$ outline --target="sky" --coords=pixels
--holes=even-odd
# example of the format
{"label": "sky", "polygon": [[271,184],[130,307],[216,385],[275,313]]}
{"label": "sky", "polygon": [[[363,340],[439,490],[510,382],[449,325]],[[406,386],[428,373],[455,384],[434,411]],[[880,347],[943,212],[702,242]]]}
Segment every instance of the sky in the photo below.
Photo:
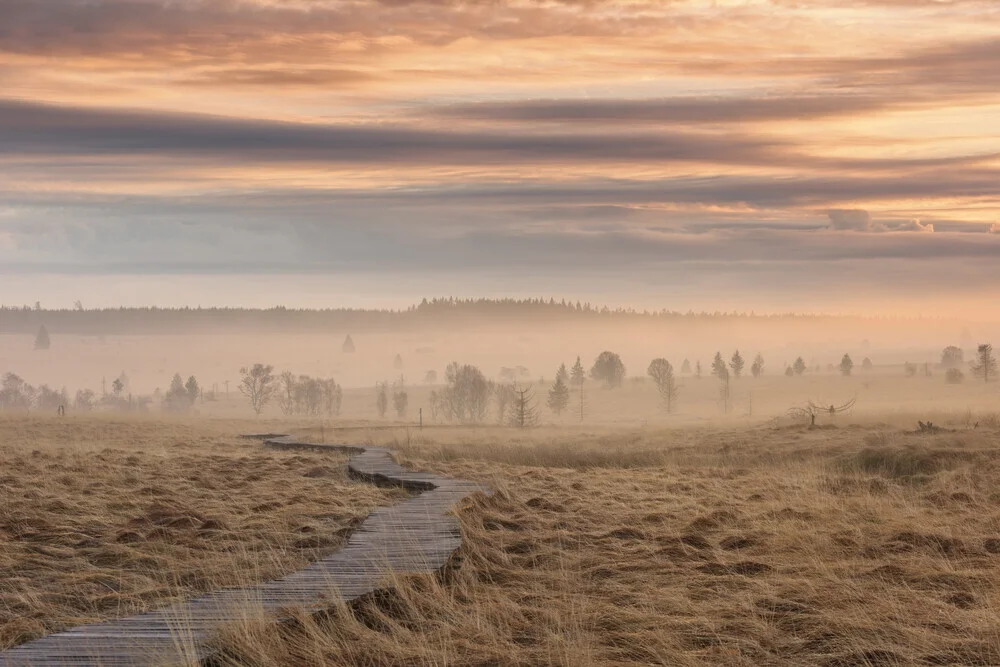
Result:
{"label": "sky", "polygon": [[0,0],[0,302],[51,306],[172,305],[406,306],[425,296],[551,296],[649,308],[979,315],[1000,305],[1000,2],[982,0]]}

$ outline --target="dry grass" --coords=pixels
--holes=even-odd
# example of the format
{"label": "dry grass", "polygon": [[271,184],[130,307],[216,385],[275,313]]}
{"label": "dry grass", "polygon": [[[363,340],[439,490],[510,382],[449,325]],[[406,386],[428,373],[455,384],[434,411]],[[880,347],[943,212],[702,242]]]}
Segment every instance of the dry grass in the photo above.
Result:
{"label": "dry grass", "polygon": [[[424,664],[428,665],[645,664],[696,665],[1000,665],[998,565],[1000,560],[1000,434],[994,428],[919,435],[887,422],[809,430],[799,425],[622,433],[617,448],[608,432],[536,431],[526,436],[498,430],[425,432],[419,437],[372,431],[371,439],[402,447],[408,465],[488,482],[499,491],[491,498],[476,498],[459,510],[464,538],[459,566],[442,576],[400,576],[391,591],[284,628],[252,624],[230,629],[222,638],[231,665]],[[576,459],[569,442],[580,443]]]}
{"label": "dry grass", "polygon": [[[540,664],[801,665],[1000,665],[1000,579],[1000,431],[994,421],[963,415],[925,415],[948,429],[935,434],[911,433],[917,417],[898,414],[811,429],[791,423],[674,429],[544,428],[522,433],[496,428],[354,429],[322,434],[329,440],[388,444],[407,465],[489,483],[497,493],[471,499],[458,510],[465,543],[454,566],[440,576],[399,574],[380,594],[278,627],[262,621],[248,608],[245,620],[223,629],[218,639],[226,665],[536,665]],[[263,453],[256,444],[221,436],[248,428],[213,420],[156,429],[137,421],[108,426],[99,420],[70,426],[78,439],[98,444],[61,451],[42,446],[32,434],[48,425],[21,420],[3,424],[21,443],[4,448],[4,521],[21,514],[57,524],[0,543],[22,560],[4,565],[32,584],[19,593],[3,582],[5,612],[20,604],[35,624],[54,627],[150,604],[141,591],[159,586],[165,597],[177,594],[186,571],[204,585],[261,575],[264,566],[290,555],[302,562],[316,551],[293,547],[304,524],[331,538],[370,505],[398,497],[342,480],[342,458]],[[222,519],[230,529],[214,536],[180,522],[166,538],[119,544],[114,538],[138,518],[145,538],[158,529],[151,503],[186,508],[177,518]],[[134,556],[124,577],[90,556],[123,549]],[[253,505],[283,504],[254,515]],[[229,552],[215,548],[223,541],[237,546]],[[304,476],[319,467],[327,477]]]}
{"label": "dry grass", "polygon": [[372,508],[401,499],[405,494],[347,480],[343,458],[324,455],[265,452],[258,443],[235,437],[260,425],[235,422],[204,423],[91,417],[83,418],[0,418],[0,572],[0,647],[6,647],[75,625],[139,612],[201,592],[229,586],[243,586],[293,571],[340,546],[345,536]]}

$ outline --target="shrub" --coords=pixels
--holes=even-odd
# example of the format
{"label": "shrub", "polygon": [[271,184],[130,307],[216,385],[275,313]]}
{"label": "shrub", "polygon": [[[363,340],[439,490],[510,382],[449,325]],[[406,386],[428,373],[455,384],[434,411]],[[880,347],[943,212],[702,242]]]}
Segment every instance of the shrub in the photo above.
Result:
{"label": "shrub", "polygon": [[965,377],[961,370],[957,368],[949,368],[945,374],[946,383],[951,384],[960,384],[964,382]]}

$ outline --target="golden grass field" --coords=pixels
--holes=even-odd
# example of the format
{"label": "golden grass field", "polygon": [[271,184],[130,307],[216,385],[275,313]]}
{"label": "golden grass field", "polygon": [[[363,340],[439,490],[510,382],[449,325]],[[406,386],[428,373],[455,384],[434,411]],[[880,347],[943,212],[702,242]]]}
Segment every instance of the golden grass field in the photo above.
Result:
{"label": "golden grass field", "polygon": [[338,548],[345,536],[372,508],[402,499],[405,494],[347,480],[344,457],[263,452],[258,442],[238,439],[240,431],[252,431],[255,424],[235,421],[199,422],[95,416],[65,418],[0,416],[0,581],[0,648],[9,646],[79,624],[136,613],[200,592],[275,578]]}
{"label": "golden grass field", "polygon": [[391,595],[342,608],[320,621],[307,618],[290,630],[255,623],[231,629],[224,639],[233,665],[370,664],[482,665],[591,664],[739,665],[1000,665],[1000,575],[1000,421],[987,415],[973,431],[962,416],[937,415],[948,431],[931,434],[910,433],[911,419],[809,427],[786,423],[750,427],[633,431],[539,429],[520,436],[501,429],[452,430],[416,436],[373,431],[371,439],[397,448],[407,465],[489,482],[498,493],[471,501],[459,510],[464,539],[458,567],[441,576],[400,577]]}
{"label": "golden grass field", "polygon": [[[664,422],[544,426],[523,431],[501,427],[399,426],[335,421],[300,425],[296,432],[331,442],[388,445],[406,466],[484,482],[497,492],[472,498],[457,509],[465,542],[454,565],[440,576],[399,574],[386,580],[389,591],[280,628],[257,619],[251,608],[218,636],[222,665],[582,665],[621,664],[708,665],[1000,665],[1000,419],[986,412],[866,411],[819,421],[818,429],[783,418]],[[292,570],[336,547],[346,531],[376,505],[398,501],[402,494],[348,481],[342,456],[275,452],[234,436],[241,432],[287,430],[294,424],[267,419],[77,416],[3,416],[0,561],[12,576],[1,582],[0,635],[5,647],[73,624],[130,613],[214,587],[248,584]],[[914,433],[917,420],[930,418],[943,429],[935,434]]]}

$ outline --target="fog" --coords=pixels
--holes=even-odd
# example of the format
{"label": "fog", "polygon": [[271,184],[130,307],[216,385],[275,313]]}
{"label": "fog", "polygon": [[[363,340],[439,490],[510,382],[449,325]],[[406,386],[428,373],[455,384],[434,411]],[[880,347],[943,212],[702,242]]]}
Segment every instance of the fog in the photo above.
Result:
{"label": "fog", "polygon": [[[157,411],[174,375],[195,376],[205,396],[191,408],[200,414],[251,414],[238,389],[242,368],[258,363],[274,366],[274,371],[332,379],[346,391],[340,418],[374,419],[375,386],[379,381],[408,387],[411,411],[398,419],[412,421],[430,402],[429,394],[445,382],[446,368],[452,362],[477,366],[489,380],[532,387],[543,423],[564,421],[579,408],[575,387],[564,415],[545,410],[546,397],[561,363],[572,368],[578,356],[586,372],[605,349],[620,355],[626,371],[623,387],[610,390],[594,379],[585,384],[585,421],[716,419],[777,416],[802,401],[840,402],[857,396],[857,410],[948,408],[959,410],[996,407],[995,385],[980,386],[969,368],[978,344],[1000,339],[996,325],[937,319],[667,314],[617,313],[552,303],[468,304],[449,305],[443,302],[400,311],[87,311],[8,310],[0,312],[0,373],[14,373],[32,385],[66,389],[68,400],[79,390],[91,389],[98,398],[113,392],[112,383],[123,376],[125,394],[151,397],[145,409]],[[653,358],[666,358],[674,368],[679,394],[675,409],[668,416],[646,369]],[[731,401],[720,399],[721,384],[710,369],[716,352],[728,363],[737,349],[745,361],[742,379],[732,378]],[[940,361],[945,346],[963,348],[965,381],[959,386],[946,384]],[[49,349],[35,349],[37,331],[43,325],[50,336]],[[751,378],[750,367],[758,353],[765,361],[761,378]],[[802,376],[784,376],[800,356],[808,369]],[[846,354],[855,364],[849,378],[842,375],[838,366]],[[354,343],[353,353],[342,349],[347,335]],[[904,367],[908,362],[919,370],[910,377]],[[279,414],[272,403],[263,414]]]}

